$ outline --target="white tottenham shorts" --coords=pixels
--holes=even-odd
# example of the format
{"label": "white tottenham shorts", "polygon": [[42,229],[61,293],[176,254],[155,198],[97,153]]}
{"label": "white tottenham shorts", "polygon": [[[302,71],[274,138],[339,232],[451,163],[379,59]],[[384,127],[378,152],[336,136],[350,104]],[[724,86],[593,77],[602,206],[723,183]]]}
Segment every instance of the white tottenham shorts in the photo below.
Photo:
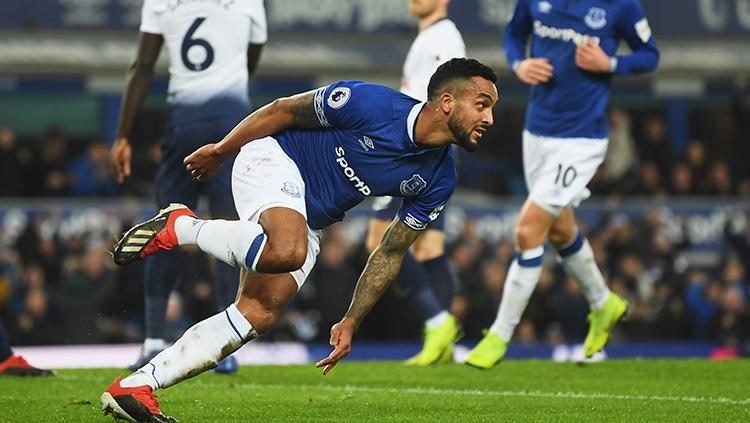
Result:
{"label": "white tottenham shorts", "polygon": [[523,135],[523,158],[525,178],[529,193],[529,199],[557,217],[564,208],[577,206],[592,194],[586,187],[595,174],[598,167],[603,161],[607,150],[608,139],[572,138],[556,138],[539,136],[524,130]]}
{"label": "white tottenham shorts", "polygon": [[[286,154],[273,137],[266,137],[249,142],[242,147],[235,160],[232,172],[232,190],[236,209],[240,219],[258,222],[263,211],[275,207],[285,207],[297,211],[307,219],[305,199],[305,184],[297,166]],[[321,231],[310,229],[308,225],[308,248],[306,260],[303,267],[291,273],[300,289],[313,267],[320,249]]]}

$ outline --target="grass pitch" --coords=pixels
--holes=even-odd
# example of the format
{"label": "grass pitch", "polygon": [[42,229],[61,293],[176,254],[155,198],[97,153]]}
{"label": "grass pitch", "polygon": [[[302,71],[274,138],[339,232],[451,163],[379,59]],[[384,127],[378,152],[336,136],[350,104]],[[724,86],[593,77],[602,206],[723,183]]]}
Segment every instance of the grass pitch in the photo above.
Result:
{"label": "grass pitch", "polygon": [[[325,378],[312,366],[244,366],[234,377],[209,373],[158,392],[163,412],[185,422],[479,422],[750,422],[750,360],[716,362],[704,360],[612,360],[582,366],[544,361],[508,361],[489,371],[482,371],[458,364],[426,368],[406,367],[396,362],[343,362]],[[0,422],[109,422],[113,418],[101,416],[98,397],[112,380],[127,371],[116,369],[59,370],[54,378],[39,379],[0,377]]]}

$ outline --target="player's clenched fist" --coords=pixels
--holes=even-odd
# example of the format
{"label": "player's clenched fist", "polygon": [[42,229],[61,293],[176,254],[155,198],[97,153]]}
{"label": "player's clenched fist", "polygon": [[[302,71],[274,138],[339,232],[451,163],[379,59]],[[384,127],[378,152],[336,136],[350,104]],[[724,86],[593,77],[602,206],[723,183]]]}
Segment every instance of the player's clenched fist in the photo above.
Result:
{"label": "player's clenched fist", "polygon": [[516,76],[522,81],[531,85],[535,85],[549,81],[553,74],[554,69],[547,58],[529,58],[519,62],[515,69]]}
{"label": "player's clenched fist", "polygon": [[577,66],[582,69],[591,72],[597,72],[601,73],[610,71],[610,58],[599,45],[593,44],[590,40],[586,40],[585,42],[577,46],[575,60]]}
{"label": "player's clenched fist", "polygon": [[198,149],[185,158],[183,162],[188,170],[195,179],[202,181],[215,174],[216,174],[223,164],[225,158],[219,154],[216,148],[216,144],[208,144]]}

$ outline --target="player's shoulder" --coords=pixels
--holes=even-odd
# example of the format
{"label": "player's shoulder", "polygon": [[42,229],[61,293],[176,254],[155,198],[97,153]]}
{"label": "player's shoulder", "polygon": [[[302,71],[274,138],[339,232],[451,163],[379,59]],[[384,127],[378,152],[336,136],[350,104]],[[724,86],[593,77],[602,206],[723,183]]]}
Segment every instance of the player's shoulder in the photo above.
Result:
{"label": "player's shoulder", "polygon": [[343,80],[331,84],[319,90],[316,94],[315,104],[316,108],[325,105],[326,113],[332,113],[358,120],[361,125],[373,125],[380,126],[399,119],[408,106],[412,106],[418,101],[398,91],[378,84],[365,82],[357,80]]}
{"label": "player's shoulder", "polygon": [[329,107],[335,108],[339,108],[350,102],[354,105],[375,109],[381,106],[392,103],[394,99],[408,97],[401,93],[391,88],[378,84],[366,82],[358,80],[342,80],[328,86],[326,90],[327,94],[326,101]]}
{"label": "player's shoulder", "polygon": [[[240,1],[220,0],[221,1],[196,3],[189,6],[192,8],[186,9],[191,13],[195,13],[197,8],[205,12],[216,11],[244,14],[252,16],[260,14],[266,15],[263,0],[244,0]],[[143,8],[147,9],[159,14],[170,11],[180,13],[182,3],[171,0],[143,0]]]}
{"label": "player's shoulder", "polygon": [[150,11],[154,13],[159,14],[164,13],[168,8],[168,0],[144,0],[142,5],[143,9]]}
{"label": "player's shoulder", "polygon": [[265,14],[265,9],[264,5],[263,0],[243,0],[238,2],[236,1],[225,1],[227,9],[235,12],[240,13],[246,14],[252,16],[259,14]]}
{"label": "player's shoulder", "polygon": [[447,18],[445,18],[436,22],[429,27],[425,31],[434,36],[438,37],[453,39],[457,38],[462,39],[461,33],[458,28],[453,21]]}
{"label": "player's shoulder", "polygon": [[639,0],[598,0],[600,4],[608,6],[611,8],[620,9],[626,7],[640,7],[640,3],[641,4]]}

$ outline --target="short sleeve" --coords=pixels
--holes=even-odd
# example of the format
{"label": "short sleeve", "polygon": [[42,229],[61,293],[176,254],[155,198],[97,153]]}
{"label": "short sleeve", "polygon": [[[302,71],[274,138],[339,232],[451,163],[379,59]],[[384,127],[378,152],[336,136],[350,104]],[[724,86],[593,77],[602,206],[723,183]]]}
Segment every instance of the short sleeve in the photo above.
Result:
{"label": "short sleeve", "polygon": [[441,168],[428,186],[417,173],[410,179],[402,182],[402,192],[419,190],[420,184],[425,184],[416,196],[406,196],[398,213],[399,217],[406,225],[415,230],[420,231],[426,229],[430,223],[438,218],[455,188],[456,182],[455,164],[451,154],[441,165]]}
{"label": "short sleeve", "polygon": [[141,16],[141,24],[139,30],[142,32],[156,34],[162,34],[163,32],[160,25],[159,19],[159,15],[161,3],[157,0],[145,0],[143,4]]}
{"label": "short sleeve", "polygon": [[393,113],[393,106],[392,99],[395,92],[385,87],[360,81],[339,81],[339,82],[317,89],[314,96],[314,106],[315,112],[321,126],[353,130],[365,130],[376,124],[392,119]]}
{"label": "short sleeve", "polygon": [[264,44],[267,40],[267,23],[265,7],[262,0],[248,0],[251,5],[250,13],[251,21],[251,26],[249,42],[253,44]]}

